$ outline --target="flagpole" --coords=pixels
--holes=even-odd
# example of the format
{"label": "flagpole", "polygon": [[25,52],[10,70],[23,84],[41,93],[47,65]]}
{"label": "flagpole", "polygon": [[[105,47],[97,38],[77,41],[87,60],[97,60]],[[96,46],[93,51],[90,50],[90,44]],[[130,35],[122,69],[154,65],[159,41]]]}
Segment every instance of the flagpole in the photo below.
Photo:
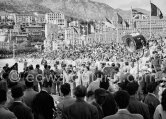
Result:
{"label": "flagpole", "polygon": [[[151,40],[152,32],[151,27],[152,29],[151,22],[151,5],[150,8],[150,38]],[[151,4],[151,0],[150,1],[150,6]]]}
{"label": "flagpole", "polygon": [[117,42],[119,42],[119,26],[117,22]]}
{"label": "flagpole", "polygon": [[87,22],[87,42],[89,45],[88,36],[88,19]]}
{"label": "flagpole", "polygon": [[131,8],[131,22],[132,26],[131,24],[132,34],[134,29],[133,24],[133,16],[132,9],[132,5]]}
{"label": "flagpole", "polygon": [[[119,29],[118,18],[117,21],[117,44],[119,41]],[[118,13],[116,14],[118,15]],[[118,17],[119,16],[117,16],[117,17]]]}
{"label": "flagpole", "polygon": [[105,26],[105,41],[107,44],[107,28]]}

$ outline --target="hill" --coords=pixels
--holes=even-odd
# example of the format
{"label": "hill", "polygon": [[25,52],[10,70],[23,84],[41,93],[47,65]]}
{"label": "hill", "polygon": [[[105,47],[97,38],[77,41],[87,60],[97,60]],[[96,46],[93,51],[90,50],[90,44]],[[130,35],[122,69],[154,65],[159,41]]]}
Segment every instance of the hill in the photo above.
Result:
{"label": "hill", "polygon": [[[21,14],[22,13],[31,13],[36,12],[44,14],[50,12],[55,12],[59,11],[64,13],[66,16],[70,16],[81,19],[88,20],[104,20],[106,16],[109,20],[113,19],[115,17],[117,12],[124,18],[130,18],[131,16],[131,10],[114,9],[110,6],[106,4],[92,1],[90,0],[0,0],[0,11],[4,11],[17,13]],[[147,11],[143,9],[137,8],[133,8],[145,14],[149,15],[149,11]]]}

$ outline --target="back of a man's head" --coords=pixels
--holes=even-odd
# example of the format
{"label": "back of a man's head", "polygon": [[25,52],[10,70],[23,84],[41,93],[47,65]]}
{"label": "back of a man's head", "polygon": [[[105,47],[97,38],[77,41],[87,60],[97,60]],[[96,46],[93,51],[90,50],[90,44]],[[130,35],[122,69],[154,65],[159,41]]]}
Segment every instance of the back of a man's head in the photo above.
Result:
{"label": "back of a man's head", "polygon": [[86,87],[85,87],[81,85],[80,85],[76,87],[74,93],[74,94],[76,97],[77,98],[84,98],[86,95]]}
{"label": "back of a man's head", "polygon": [[0,89],[0,104],[5,103],[7,99],[7,93],[5,89]]}
{"label": "back of a man's head", "polygon": [[95,91],[95,96],[96,102],[100,105],[102,105],[104,102],[106,98],[106,90],[101,88],[97,89]]}
{"label": "back of a man's head", "polygon": [[71,89],[70,88],[70,84],[66,83],[60,86],[62,87],[60,88],[61,92],[63,95],[64,96],[66,96],[70,94]]}
{"label": "back of a man's head", "polygon": [[138,82],[134,81],[129,83],[128,83],[126,87],[127,92],[131,95],[131,96],[136,94],[138,90],[139,86]]}
{"label": "back of a man's head", "polygon": [[30,64],[29,69],[29,70],[33,70],[34,69],[32,64],[31,66]]}
{"label": "back of a man's head", "polygon": [[152,83],[148,84],[147,89],[148,93],[154,93],[156,89],[159,84],[156,82],[150,82]]}
{"label": "back of a man's head", "polygon": [[116,92],[114,97],[117,104],[120,110],[121,109],[126,109],[127,108],[129,104],[130,96],[128,92],[123,90],[119,91]]}
{"label": "back of a man's head", "polygon": [[107,78],[103,78],[100,82],[100,83],[99,87],[104,89],[107,90],[108,90],[108,89],[110,86],[109,79]]}
{"label": "back of a man's head", "polygon": [[39,63],[38,65],[37,63],[36,68],[39,69],[40,67]]}
{"label": "back of a man's head", "polygon": [[13,99],[14,98],[15,99],[19,98],[23,96],[23,87],[20,85],[15,85],[17,86],[12,87],[11,91]]}
{"label": "back of a man's head", "polygon": [[33,86],[33,82],[32,82],[25,80],[25,84],[26,88],[33,88],[34,84]]}

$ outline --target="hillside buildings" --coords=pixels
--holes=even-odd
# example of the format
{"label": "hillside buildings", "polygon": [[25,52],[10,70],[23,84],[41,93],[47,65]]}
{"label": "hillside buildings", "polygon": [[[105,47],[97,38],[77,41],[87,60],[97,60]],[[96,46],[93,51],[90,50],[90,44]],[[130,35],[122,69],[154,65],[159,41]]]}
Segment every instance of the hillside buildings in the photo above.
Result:
{"label": "hillside buildings", "polygon": [[57,25],[62,28],[66,27],[67,25],[67,20],[65,19],[65,15],[63,13],[59,12],[55,13],[48,13],[45,15],[46,23],[56,24]]}
{"label": "hillside buildings", "polygon": [[[128,23],[128,26],[124,23],[120,25],[117,25],[117,20],[113,18],[112,22],[115,27],[116,28],[111,28],[106,26],[103,21],[97,22],[93,20],[89,24],[85,21],[67,16],[61,12],[57,11],[59,12],[43,14],[34,13],[28,14],[23,14],[0,12],[0,29],[7,29],[10,34],[6,37],[10,36],[16,36],[12,38],[17,38],[17,40],[25,40],[30,39],[33,41],[39,41],[43,42],[44,41],[46,51],[51,51],[57,49],[60,45],[58,44],[73,45],[82,45],[100,43],[106,44],[112,42],[112,41],[117,42],[122,42],[121,37],[127,34],[129,34],[135,32],[139,32],[144,35],[148,40],[150,36],[150,22],[149,18],[146,17],[148,16],[141,15],[137,16],[136,14],[134,19],[123,19]],[[166,33],[166,19],[152,19],[151,24],[151,30],[152,36],[157,36]],[[8,29],[5,24],[9,21],[14,21],[13,28]],[[4,47],[8,46],[4,43],[0,44],[0,48]],[[135,19],[137,17],[139,19]],[[80,22],[84,22],[83,24]],[[43,40],[46,39],[45,41]],[[5,42],[7,41],[2,41]]]}

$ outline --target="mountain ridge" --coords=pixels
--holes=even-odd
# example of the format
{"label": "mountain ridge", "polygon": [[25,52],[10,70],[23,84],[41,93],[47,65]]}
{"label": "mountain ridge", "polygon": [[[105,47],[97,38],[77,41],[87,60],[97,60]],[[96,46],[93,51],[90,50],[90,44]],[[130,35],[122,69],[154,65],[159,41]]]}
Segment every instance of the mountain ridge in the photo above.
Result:
{"label": "mountain ridge", "polygon": [[[108,5],[104,3],[97,2],[89,0],[0,0],[0,11],[5,11],[17,13],[21,14],[22,13],[31,13],[36,12],[44,14],[47,13],[51,12],[55,12],[59,11],[63,13],[67,16],[75,17],[75,18],[87,20],[105,20],[106,17],[111,20],[115,17],[115,13],[118,12],[124,19],[127,18],[131,17],[131,10],[129,10],[115,9]],[[137,8],[133,8],[148,15],[151,13],[148,11],[143,9]]]}

